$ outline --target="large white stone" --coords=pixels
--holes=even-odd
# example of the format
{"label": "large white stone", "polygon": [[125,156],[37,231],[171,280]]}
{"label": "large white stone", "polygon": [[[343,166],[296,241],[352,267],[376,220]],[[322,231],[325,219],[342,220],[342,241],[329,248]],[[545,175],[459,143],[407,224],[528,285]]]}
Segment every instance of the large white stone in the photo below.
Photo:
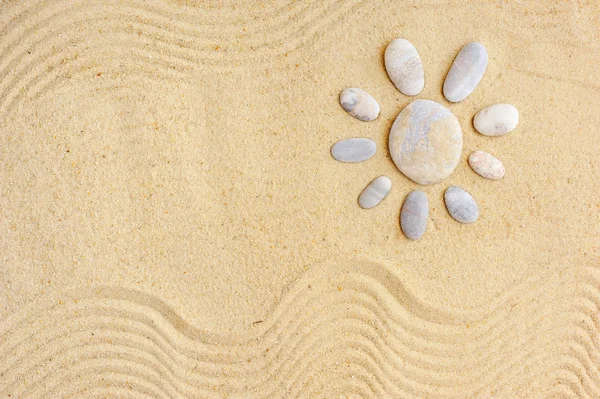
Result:
{"label": "large white stone", "polygon": [[387,46],[384,57],[386,70],[390,79],[399,91],[406,95],[413,96],[418,94],[423,90],[425,82],[423,65],[419,55],[415,47],[408,41],[404,39],[395,39]]}
{"label": "large white stone", "polygon": [[389,139],[389,150],[393,161],[402,173],[417,183],[425,185],[436,183],[448,177],[453,171],[459,162],[463,144],[462,133],[459,122],[452,112],[440,104],[430,100],[415,100],[403,109],[397,117],[391,128]]}

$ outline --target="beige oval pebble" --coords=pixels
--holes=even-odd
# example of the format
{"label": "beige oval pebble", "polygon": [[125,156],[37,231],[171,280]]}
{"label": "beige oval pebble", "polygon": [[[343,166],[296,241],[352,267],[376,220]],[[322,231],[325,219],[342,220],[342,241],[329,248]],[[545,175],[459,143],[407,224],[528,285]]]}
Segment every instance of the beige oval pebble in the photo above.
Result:
{"label": "beige oval pebble", "polygon": [[360,195],[358,199],[359,206],[364,209],[368,209],[372,208],[376,206],[383,201],[390,191],[392,186],[392,183],[390,178],[386,176],[379,176],[370,183],[367,186]]}
{"label": "beige oval pebble", "polygon": [[397,117],[391,128],[389,138],[389,146],[390,154],[394,163],[402,173],[415,182],[424,185],[432,184],[441,181],[451,174],[459,162],[463,144],[462,133],[459,122],[452,112],[440,104],[430,100],[419,99],[412,102],[403,109]]}
{"label": "beige oval pebble", "polygon": [[419,55],[415,47],[408,41],[404,39],[395,39],[387,46],[384,57],[386,70],[389,77],[399,91],[406,95],[411,96],[417,95],[423,90],[425,82],[423,65]]}
{"label": "beige oval pebble", "polygon": [[480,133],[487,136],[501,136],[510,132],[515,129],[519,121],[519,112],[515,107],[509,104],[494,104],[479,111],[475,116],[473,121],[475,129]]}
{"label": "beige oval pebble", "polygon": [[468,157],[468,162],[472,169],[479,175],[487,179],[496,180],[502,179],[505,175],[505,168],[501,161],[489,153],[482,151],[475,151]]}
{"label": "beige oval pebble", "polygon": [[343,109],[356,118],[362,121],[371,121],[377,118],[380,111],[380,107],[377,101],[369,94],[365,91],[359,88],[346,88],[340,95],[340,103]]}

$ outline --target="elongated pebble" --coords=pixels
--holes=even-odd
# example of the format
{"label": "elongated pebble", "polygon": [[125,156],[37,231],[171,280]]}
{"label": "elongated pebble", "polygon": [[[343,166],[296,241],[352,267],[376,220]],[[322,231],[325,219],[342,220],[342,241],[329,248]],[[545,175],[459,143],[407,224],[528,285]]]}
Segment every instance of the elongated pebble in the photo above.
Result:
{"label": "elongated pebble", "polygon": [[406,237],[413,240],[417,240],[421,238],[425,232],[429,215],[429,205],[426,193],[416,190],[409,193],[404,202],[401,211],[400,220],[401,228]]}
{"label": "elongated pebble", "polygon": [[452,185],[451,187],[447,188],[444,194],[445,205],[448,211],[453,218],[459,222],[467,224],[475,222],[479,215],[479,209],[473,197],[468,192],[461,188]]}
{"label": "elongated pebble", "polygon": [[334,159],[341,162],[361,162],[369,159],[376,153],[376,143],[372,140],[364,138],[353,138],[340,141],[333,145],[331,149],[331,153]]}
{"label": "elongated pebble", "polygon": [[419,94],[423,89],[425,85],[423,64],[415,47],[408,41],[404,39],[395,39],[390,43],[386,49],[384,57],[385,65],[387,73],[390,79],[399,91],[405,95],[412,96]]}
{"label": "elongated pebble", "polygon": [[380,111],[380,107],[377,101],[369,94],[365,91],[359,88],[346,88],[340,95],[340,103],[343,109],[356,118],[362,121],[371,121],[377,118]]}
{"label": "elongated pebble", "polygon": [[475,129],[480,133],[487,136],[502,136],[514,130],[518,124],[519,120],[519,112],[515,107],[509,104],[500,103],[492,105],[481,110],[474,117],[473,121]]}
{"label": "elongated pebble", "polygon": [[487,51],[481,43],[473,42],[464,46],[457,55],[446,77],[443,87],[443,92],[446,99],[451,102],[460,102],[469,96],[474,90],[483,76],[487,67],[488,57]]}
{"label": "elongated pebble", "polygon": [[501,161],[489,153],[482,151],[476,151],[471,153],[468,159],[468,163],[475,172],[482,177],[493,180],[497,180],[502,179],[505,175],[506,170]]}
{"label": "elongated pebble", "polygon": [[364,209],[368,209],[372,208],[376,206],[387,196],[391,189],[392,183],[390,178],[386,176],[379,176],[368,184],[364,190],[363,190],[358,199],[359,206]]}

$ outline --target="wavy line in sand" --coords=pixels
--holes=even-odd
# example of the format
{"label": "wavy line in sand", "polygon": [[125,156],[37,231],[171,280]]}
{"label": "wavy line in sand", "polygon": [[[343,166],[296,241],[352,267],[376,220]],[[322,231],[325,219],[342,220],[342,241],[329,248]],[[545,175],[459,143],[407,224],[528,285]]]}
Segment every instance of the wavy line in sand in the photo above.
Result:
{"label": "wavy line in sand", "polygon": [[[215,384],[234,396],[249,391],[260,397],[302,397],[324,389],[324,377],[318,371],[339,364],[356,368],[355,376],[369,382],[368,391],[372,397],[381,397],[382,393],[405,396],[424,395],[452,396],[474,394],[504,378],[504,384],[516,377],[515,366],[531,357],[527,348],[538,335],[541,320],[548,317],[542,310],[547,308],[546,301],[526,309],[533,316],[527,329],[530,333],[529,340],[519,341],[512,331],[510,312],[512,300],[522,298],[524,286],[503,297],[503,303],[481,309],[443,311],[427,307],[407,292],[394,274],[379,265],[360,263],[341,272],[311,273],[297,282],[253,336],[246,340],[207,333],[189,326],[160,300],[138,292],[115,288],[81,291],[71,294],[63,305],[33,306],[2,324],[1,338],[4,343],[0,351],[0,369],[8,389],[28,397],[43,397],[49,393],[45,388],[55,383],[52,394],[73,386],[51,372],[54,362],[62,364],[61,372],[71,373],[85,360],[125,375],[134,363],[139,363],[135,377],[147,386],[158,387],[185,398],[199,392],[208,397],[219,397]],[[464,367],[481,368],[476,379],[460,376],[461,360]],[[539,296],[548,287],[538,282],[530,293]],[[24,375],[35,376],[28,386],[19,385]],[[472,328],[459,327],[466,319],[473,323]],[[497,322],[488,325],[489,316]],[[104,346],[103,356],[96,350]],[[337,284],[342,284],[343,290],[337,291]],[[94,337],[85,338],[95,330]]]}
{"label": "wavy line in sand", "polygon": [[[0,115],[4,116],[13,110],[20,101],[27,98],[32,86],[40,81],[41,93],[52,85],[43,83],[62,76],[67,77],[82,70],[92,60],[103,58],[95,49],[84,44],[89,35],[81,32],[81,26],[92,26],[94,21],[102,21],[101,29],[119,36],[113,40],[116,54],[122,54],[129,62],[137,60],[143,64],[152,63],[159,69],[171,71],[188,72],[209,67],[230,68],[242,68],[246,62],[283,53],[277,47],[273,53],[262,53],[256,50],[274,48],[270,45],[253,46],[251,54],[245,50],[239,53],[230,49],[226,53],[214,51],[214,43],[206,42],[201,31],[195,36],[186,36],[180,32],[174,32],[165,27],[168,22],[142,18],[138,15],[143,9],[121,6],[117,9],[121,14],[111,13],[104,15],[102,7],[93,12],[93,4],[85,3],[57,12],[24,31],[11,41],[11,31],[4,32],[2,43],[8,43],[0,54]],[[282,36],[278,40],[286,44],[288,52],[299,48],[313,40],[319,29],[318,25],[326,19],[335,22],[359,7],[360,3],[355,4],[347,9],[336,4],[324,10],[320,6],[317,15],[306,24],[295,30],[288,36]],[[71,36],[68,43],[63,43],[63,37],[68,37],[67,33],[76,35],[81,33],[81,40]],[[76,60],[81,58],[80,65],[64,62],[75,56]],[[198,48],[199,41],[204,43],[204,50]],[[36,37],[36,41],[29,43],[29,36]],[[131,58],[127,53],[138,52]],[[142,35],[140,30],[139,26],[146,30]],[[45,30],[50,30],[44,35],[40,34]],[[87,50],[89,54],[80,51]]]}
{"label": "wavy line in sand", "polygon": [[564,350],[560,358],[561,362],[553,372],[554,376],[551,390],[548,396],[557,397],[600,398],[600,266],[585,266],[577,276],[577,286],[578,290],[573,298],[572,307],[568,313],[569,323],[565,327]]}

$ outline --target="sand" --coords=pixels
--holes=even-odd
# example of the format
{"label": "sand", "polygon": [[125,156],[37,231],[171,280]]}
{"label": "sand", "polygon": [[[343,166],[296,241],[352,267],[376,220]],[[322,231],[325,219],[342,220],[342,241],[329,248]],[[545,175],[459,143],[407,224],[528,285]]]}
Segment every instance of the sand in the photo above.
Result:
{"label": "sand", "polygon": [[[599,215],[600,81],[600,7],[597,2],[511,1],[375,1],[346,0],[253,2],[24,0],[3,2],[0,10],[0,398],[118,397],[221,398],[297,398],[600,397],[600,219]],[[438,101],[455,112],[463,128],[464,148],[457,171],[443,182],[425,188],[431,207],[428,229],[421,241],[411,242],[402,235],[398,221],[402,199],[417,186],[397,171],[387,153],[387,134],[395,116],[411,100],[397,91],[384,72],[383,51],[396,36],[412,41],[424,62],[426,85],[419,97]],[[460,47],[474,39],[485,44],[490,57],[487,71],[475,92],[462,103],[448,104],[441,94],[442,81]],[[512,103],[521,111],[519,128],[505,137],[491,138],[476,134],[470,121],[478,110],[498,102]],[[481,218],[472,226],[456,223],[443,207],[443,190],[452,184],[465,188],[477,199]],[[337,101],[345,87],[362,87],[381,103],[378,120],[364,124],[346,114]],[[331,144],[349,137],[370,137],[378,143],[378,154],[364,163],[342,164],[329,155]],[[488,151],[503,161],[508,173],[502,181],[484,180],[468,168],[467,157],[474,150]],[[391,194],[375,209],[361,210],[356,199],[367,183],[383,173],[393,179]]]}

